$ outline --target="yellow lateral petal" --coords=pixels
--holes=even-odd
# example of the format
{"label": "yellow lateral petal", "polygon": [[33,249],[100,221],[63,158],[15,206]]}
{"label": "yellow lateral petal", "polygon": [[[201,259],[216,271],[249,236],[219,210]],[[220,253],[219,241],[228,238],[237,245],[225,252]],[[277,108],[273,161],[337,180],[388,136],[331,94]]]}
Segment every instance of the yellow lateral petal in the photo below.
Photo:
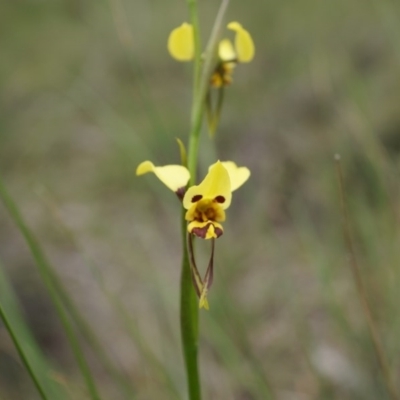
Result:
{"label": "yellow lateral petal", "polygon": [[158,167],[154,166],[152,162],[148,161],[144,161],[138,166],[136,171],[136,175],[142,175],[149,172],[153,172],[158,178],[161,181],[170,189],[175,192],[179,189],[186,186],[190,178],[189,171],[184,166],[178,165],[170,165]]}
{"label": "yellow lateral petal", "polygon": [[222,196],[220,201],[218,201],[222,209],[228,208],[231,202],[231,196],[232,198],[230,179],[227,171],[220,161],[218,161],[210,167],[208,173],[202,182],[197,186],[193,186],[188,189],[183,200],[183,205],[187,210],[200,199],[215,199],[219,196]]}
{"label": "yellow lateral petal", "polygon": [[192,25],[187,23],[183,23],[182,25],[172,30],[169,36],[168,41],[168,51],[172,57],[179,61],[189,61],[193,59],[194,55],[194,46],[193,29]]}
{"label": "yellow lateral petal", "polygon": [[235,163],[231,161],[224,161],[226,162],[222,162],[222,164],[226,169],[228,172],[231,182],[231,189],[232,193],[234,191],[244,184],[249,178],[251,174],[249,169],[246,167],[237,167],[236,163]]}
{"label": "yellow lateral petal", "polygon": [[228,62],[236,59],[237,56],[233,46],[230,40],[228,39],[224,39],[220,41],[218,50],[218,54],[220,59],[225,62]]}
{"label": "yellow lateral petal", "polygon": [[238,61],[243,62],[250,62],[254,57],[255,52],[255,48],[253,40],[251,36],[248,31],[243,28],[238,22],[230,22],[227,27],[232,30],[236,32],[235,43],[235,47],[237,54]]}

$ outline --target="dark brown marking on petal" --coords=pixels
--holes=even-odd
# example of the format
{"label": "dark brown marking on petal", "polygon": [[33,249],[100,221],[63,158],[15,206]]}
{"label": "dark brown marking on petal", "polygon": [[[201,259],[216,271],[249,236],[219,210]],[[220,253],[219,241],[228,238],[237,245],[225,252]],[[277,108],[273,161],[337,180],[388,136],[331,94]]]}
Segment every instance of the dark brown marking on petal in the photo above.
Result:
{"label": "dark brown marking on petal", "polygon": [[210,208],[207,209],[204,214],[207,218],[207,220],[203,222],[205,222],[208,220],[214,220],[215,220],[216,216],[216,214],[215,209],[210,207]]}
{"label": "dark brown marking on petal", "polygon": [[199,194],[200,195],[197,195],[193,196],[191,202],[192,200],[192,204],[193,203],[197,202],[202,199],[203,196]]}
{"label": "dark brown marking on petal", "polygon": [[182,187],[180,188],[175,192],[178,197],[182,202],[186,191],[186,187]]}
{"label": "dark brown marking on petal", "polygon": [[221,228],[217,227],[214,226],[215,232],[215,233],[218,239],[223,233],[223,230]]}
{"label": "dark brown marking on petal", "polygon": [[196,227],[192,229],[191,233],[195,235],[200,238],[205,239],[208,229],[208,227],[211,225],[209,224],[208,224],[202,228]]}
{"label": "dark brown marking on petal", "polygon": [[225,200],[226,200],[224,196],[220,195],[216,197],[215,200],[216,202],[221,203],[221,204],[225,202]]}
{"label": "dark brown marking on petal", "polygon": [[210,223],[201,228],[200,227],[196,227],[191,230],[191,233],[195,235],[200,238],[205,239],[208,231],[211,225],[215,226],[214,227],[214,231],[218,239],[223,233],[223,231],[221,228],[217,227],[210,222]]}

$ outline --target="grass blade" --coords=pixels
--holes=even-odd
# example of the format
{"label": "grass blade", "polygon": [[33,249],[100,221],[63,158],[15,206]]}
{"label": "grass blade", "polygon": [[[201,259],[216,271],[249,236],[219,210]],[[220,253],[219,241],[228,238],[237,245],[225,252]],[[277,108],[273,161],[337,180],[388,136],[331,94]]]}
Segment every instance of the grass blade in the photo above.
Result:
{"label": "grass blade", "polygon": [[42,399],[47,400],[56,399],[61,400],[66,397],[61,388],[51,377],[53,372],[51,367],[47,363],[22,317],[22,314],[12,288],[0,262],[0,316],[16,348],[25,367]]}
{"label": "grass blade", "polygon": [[1,178],[0,179],[0,197],[9,214],[23,236],[36,262],[37,267],[50,296],[62,324],[67,337],[86,385],[89,393],[92,400],[101,400],[97,388],[83,352],[75,333],[53,280],[51,272],[51,267],[34,234],[28,227],[23,218],[16,204],[7,192]]}

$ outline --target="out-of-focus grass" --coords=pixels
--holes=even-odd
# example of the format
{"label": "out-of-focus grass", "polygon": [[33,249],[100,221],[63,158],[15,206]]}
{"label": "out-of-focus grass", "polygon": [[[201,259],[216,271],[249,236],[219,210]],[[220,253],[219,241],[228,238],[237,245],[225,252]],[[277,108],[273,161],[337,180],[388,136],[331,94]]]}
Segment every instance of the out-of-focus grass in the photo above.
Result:
{"label": "out-of-focus grass", "polygon": [[[205,398],[220,399],[381,399],[386,395],[352,279],[341,232],[339,195],[332,154],[341,153],[356,249],[377,324],[395,377],[399,375],[399,227],[399,192],[398,187],[400,112],[400,5],[389,1],[334,1],[289,0],[284,2],[232,2],[227,18],[240,20],[256,40],[257,56],[253,63],[236,68],[233,85],[227,90],[220,131],[216,137],[218,156],[251,167],[252,179],[235,196],[226,225],[225,235],[216,243],[216,279],[210,295],[211,311],[201,316],[201,367]],[[190,94],[190,67],[170,60],[165,47],[168,32],[187,18],[184,2],[102,1],[6,1],[0,14],[0,168],[8,186],[82,312],[141,399],[175,399],[159,369],[164,367],[178,392],[186,397],[178,328],[179,246],[179,207],[174,197],[151,177],[137,179],[133,173],[138,162],[150,158],[160,164],[179,161],[175,137],[187,138]],[[45,353],[63,367],[70,383],[78,382],[67,348],[51,310],[43,321],[41,309],[48,301],[34,271],[33,262],[18,233],[2,208],[0,214],[0,252],[25,307],[26,316]],[[26,399],[31,388],[16,368],[10,397]],[[106,295],[112,294],[129,314],[137,335],[134,339]],[[122,399],[107,374],[93,362],[92,366],[107,395]],[[210,28],[217,4],[200,3],[203,26]],[[98,285],[84,259],[92,259],[103,275],[106,292]],[[200,160],[203,173],[214,155],[206,138]],[[4,344],[0,350],[0,368],[10,370],[10,352]],[[80,244],[79,250],[61,228],[65,223]],[[129,29],[131,40],[120,43],[122,29]]]}

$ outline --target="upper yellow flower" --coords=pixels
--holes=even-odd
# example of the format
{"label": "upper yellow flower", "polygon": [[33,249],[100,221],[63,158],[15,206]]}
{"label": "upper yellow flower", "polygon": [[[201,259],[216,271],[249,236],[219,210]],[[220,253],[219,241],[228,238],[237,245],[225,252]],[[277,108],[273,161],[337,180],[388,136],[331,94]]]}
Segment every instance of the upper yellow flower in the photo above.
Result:
{"label": "upper yellow flower", "polygon": [[[241,24],[235,21],[229,23],[227,26],[228,29],[232,30],[236,33],[234,42],[234,46],[229,39],[224,39],[219,43],[218,54],[221,61],[228,62],[249,62],[254,58],[255,50],[253,39],[247,30],[243,28]],[[180,26],[172,30],[168,39],[168,50],[172,57],[179,61],[191,61],[194,57],[194,44],[193,29],[192,25],[185,22]]]}
{"label": "upper yellow flower", "polygon": [[[208,174],[200,184],[188,188],[183,198],[183,206],[187,211],[185,217],[188,222],[188,232],[205,239],[216,238],[223,234],[223,228],[221,224],[225,219],[225,211],[230,205],[233,191],[237,189],[246,182],[250,175],[249,169],[245,167],[238,167],[233,161],[222,162],[218,161],[210,166]],[[137,168],[136,174],[141,175],[151,171],[169,188],[179,195],[183,194],[183,191],[190,177],[189,172],[186,168],[180,165],[170,165],[161,167],[157,167],[149,161],[144,161]]]}

